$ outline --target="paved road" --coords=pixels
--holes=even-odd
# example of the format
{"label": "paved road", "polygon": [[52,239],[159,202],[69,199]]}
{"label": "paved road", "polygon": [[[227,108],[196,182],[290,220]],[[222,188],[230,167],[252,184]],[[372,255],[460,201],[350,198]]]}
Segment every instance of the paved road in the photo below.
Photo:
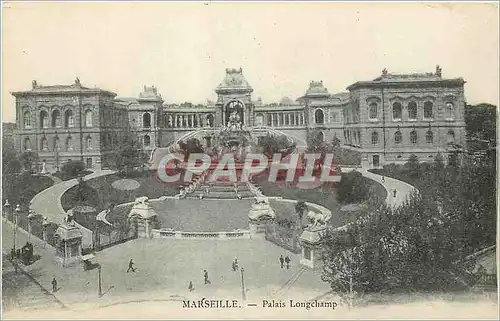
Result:
{"label": "paved road", "polygon": [[[48,218],[49,221],[56,223],[61,223],[66,214],[63,209],[60,200],[61,196],[69,189],[77,184],[77,179],[72,179],[67,181],[63,181],[44,190],[35,196],[32,200],[30,205],[30,209]],[[114,171],[108,170],[100,170],[102,171],[97,171],[84,177],[84,180],[89,180],[98,177],[114,173]]]}

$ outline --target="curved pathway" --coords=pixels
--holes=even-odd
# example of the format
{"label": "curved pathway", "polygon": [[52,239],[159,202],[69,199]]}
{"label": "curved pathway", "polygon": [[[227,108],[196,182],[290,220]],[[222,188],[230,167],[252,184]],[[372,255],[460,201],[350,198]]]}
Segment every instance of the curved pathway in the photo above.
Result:
{"label": "curved pathway", "polygon": [[[347,168],[343,167],[341,172],[348,172],[356,170],[366,177],[381,184],[385,188],[387,193],[386,202],[388,206],[395,207],[399,207],[408,199],[412,192],[418,193],[418,190],[413,186],[407,183],[390,177],[384,176],[369,172],[367,168]],[[396,190],[396,197],[394,197],[393,191]]]}
{"label": "curved pathway", "polygon": [[[66,213],[62,207],[60,199],[63,194],[72,187],[78,184],[77,178],[66,181],[63,181],[44,190],[35,196],[30,203],[30,209],[37,213],[47,217],[49,221],[58,224],[62,223]],[[85,181],[102,176],[113,174],[116,171],[108,170],[99,170],[84,177]]]}

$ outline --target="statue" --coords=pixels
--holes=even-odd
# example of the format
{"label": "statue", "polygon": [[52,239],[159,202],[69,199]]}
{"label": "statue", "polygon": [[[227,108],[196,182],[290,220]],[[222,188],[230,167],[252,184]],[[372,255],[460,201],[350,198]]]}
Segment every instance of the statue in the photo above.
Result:
{"label": "statue", "polygon": [[44,160],[43,159],[42,166],[41,174],[47,174],[48,172],[46,166],[46,161]]}
{"label": "statue", "polygon": [[275,213],[271,206],[270,206],[268,198],[264,196],[257,196],[254,203],[251,208],[248,215],[250,220],[254,222],[263,221],[273,219],[276,217]]}
{"label": "statue", "polygon": [[80,81],[78,77],[76,77],[75,82],[76,87],[77,86],[81,86],[81,85]]}
{"label": "statue", "polygon": [[326,225],[326,219],[325,215],[321,213],[317,213],[312,211],[309,211],[307,215],[307,218],[310,220],[311,224],[307,227],[309,228],[313,228],[321,226]]}
{"label": "statue", "polygon": [[32,88],[35,89],[39,87],[36,80],[33,80],[32,83]]}
{"label": "statue", "polygon": [[382,71],[382,75],[385,76],[387,76],[388,72],[386,68],[385,67]]}

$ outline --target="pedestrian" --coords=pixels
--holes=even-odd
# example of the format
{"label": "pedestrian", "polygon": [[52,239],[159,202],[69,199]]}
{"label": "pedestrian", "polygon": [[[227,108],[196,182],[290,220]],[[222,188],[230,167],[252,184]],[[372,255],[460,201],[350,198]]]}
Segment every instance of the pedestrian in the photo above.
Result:
{"label": "pedestrian", "polygon": [[291,268],[290,267],[290,265],[291,259],[288,257],[290,256],[286,256],[285,260],[287,269]]}
{"label": "pedestrian", "polygon": [[280,263],[282,269],[284,266],[284,259],[282,255],[281,254],[279,261],[280,259]]}
{"label": "pedestrian", "polygon": [[385,182],[385,178],[386,177],[382,176],[382,182]]}
{"label": "pedestrian", "polygon": [[211,282],[210,282],[207,270],[204,270],[204,284],[211,284]]}
{"label": "pedestrian", "polygon": [[397,192],[397,191],[395,188],[393,191],[393,195],[395,199]]}
{"label": "pedestrian", "polygon": [[127,273],[131,270],[133,272],[135,272],[136,271],[134,267],[133,268],[134,264],[132,259],[130,259],[127,271]]}
{"label": "pedestrian", "polygon": [[52,285],[52,292],[56,292],[57,290],[57,281],[55,277],[54,276],[51,283]]}
{"label": "pedestrian", "polygon": [[188,287],[188,288],[190,292],[194,290],[194,285],[193,287],[192,281],[190,281]]}
{"label": "pedestrian", "polygon": [[239,268],[237,258],[235,258],[234,263],[234,268],[236,272]]}

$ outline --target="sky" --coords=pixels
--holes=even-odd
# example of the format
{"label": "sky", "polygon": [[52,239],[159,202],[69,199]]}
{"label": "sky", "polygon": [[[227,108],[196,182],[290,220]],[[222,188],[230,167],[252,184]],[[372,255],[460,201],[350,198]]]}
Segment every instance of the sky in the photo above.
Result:
{"label": "sky", "polygon": [[215,88],[224,78],[226,68],[243,68],[244,75],[254,90],[253,99],[261,97],[264,103],[277,102],[286,96],[294,99],[304,94],[311,80],[321,80],[331,93],[342,92],[355,81],[370,80],[380,75],[383,68],[395,73],[418,72],[434,72],[437,64],[441,66],[444,78],[462,77],[466,80],[465,91],[466,100],[472,104],[484,102],[497,105],[499,97],[499,57],[498,8],[497,4],[447,3],[438,4],[398,3],[189,3],[139,3],[133,2],[111,3],[2,3],[2,121],[15,121],[14,100],[10,92],[31,89],[32,79],[43,85],[72,84],[78,76],[83,86],[100,88],[116,92],[119,97],[137,97],[145,85],[155,85],[167,103],[201,103],[216,99]]}

